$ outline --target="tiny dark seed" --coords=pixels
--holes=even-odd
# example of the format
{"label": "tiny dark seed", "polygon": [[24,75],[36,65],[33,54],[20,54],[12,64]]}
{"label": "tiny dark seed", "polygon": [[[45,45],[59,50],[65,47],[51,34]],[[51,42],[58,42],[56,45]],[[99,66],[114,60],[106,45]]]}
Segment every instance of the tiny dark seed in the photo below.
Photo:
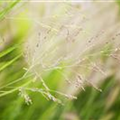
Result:
{"label": "tiny dark seed", "polygon": [[91,43],[90,39],[88,42]]}
{"label": "tiny dark seed", "polygon": [[37,44],[36,47],[39,47],[39,44]]}

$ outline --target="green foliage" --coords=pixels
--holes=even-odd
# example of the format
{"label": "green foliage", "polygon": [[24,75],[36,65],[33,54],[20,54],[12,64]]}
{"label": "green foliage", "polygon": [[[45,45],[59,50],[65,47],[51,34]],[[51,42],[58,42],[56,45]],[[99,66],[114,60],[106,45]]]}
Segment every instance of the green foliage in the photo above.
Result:
{"label": "green foliage", "polygon": [[[12,2],[7,2],[9,3],[7,7],[1,11],[0,12],[0,20],[4,19],[5,15],[10,12],[11,9],[15,6],[16,6],[16,4],[21,0],[17,0]],[[4,1],[0,1],[1,2],[5,3],[4,2]]]}
{"label": "green foliage", "polygon": [[[45,81],[45,84],[50,88],[47,92],[40,79],[35,79],[34,74],[26,69],[28,65],[25,60],[24,56],[24,52],[23,48],[26,37],[31,27],[30,21],[25,21],[19,20],[15,23],[16,29],[16,34],[10,38],[10,42],[3,47],[0,52],[0,120],[92,120],[120,120],[120,114],[119,116],[120,110],[119,108],[120,104],[120,96],[119,81],[115,78],[116,74],[115,73],[104,80],[99,84],[99,88],[101,88],[102,92],[97,91],[97,90],[90,86],[85,86],[85,91],[80,91],[76,94],[77,98],[76,100],[72,100],[66,99],[66,95],[58,91],[68,89],[64,84],[63,77],[60,73],[64,73],[64,70],[58,69],[52,70],[48,75],[43,77]],[[5,16],[18,4],[19,4],[20,0],[15,0],[17,1],[8,3],[6,7],[0,12],[0,21],[4,20]],[[29,97],[33,103],[29,105],[27,105],[24,97],[20,95],[20,90],[23,90]],[[62,103],[54,102],[48,97],[49,95],[54,96],[62,101]],[[103,48],[105,54],[110,54],[111,47],[107,46],[106,48]],[[108,58],[104,55],[102,57],[104,61]],[[44,11],[45,11],[43,6],[42,15]],[[8,34],[8,32],[5,33]]]}

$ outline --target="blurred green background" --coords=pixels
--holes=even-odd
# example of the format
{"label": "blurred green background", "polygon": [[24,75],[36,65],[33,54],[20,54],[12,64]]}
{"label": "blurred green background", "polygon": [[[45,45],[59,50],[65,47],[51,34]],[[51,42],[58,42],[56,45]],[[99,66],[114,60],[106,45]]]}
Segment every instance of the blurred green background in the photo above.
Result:
{"label": "blurred green background", "polygon": [[[114,72],[99,83],[99,88],[102,88],[102,93],[91,86],[85,86],[85,91],[79,90],[75,93],[76,99],[71,100],[67,99],[63,96],[57,95],[54,92],[53,95],[57,96],[63,103],[63,105],[58,103],[51,100],[47,100],[40,92],[37,92],[28,90],[24,91],[31,97],[33,104],[27,105],[23,97],[19,96],[19,89],[22,87],[35,88],[41,88],[41,84],[39,81],[33,82],[34,76],[33,78],[32,73],[28,73],[27,76],[23,77],[26,72],[23,68],[27,68],[28,66],[25,59],[24,54],[24,44],[27,38],[29,39],[31,31],[33,31],[31,26],[33,26],[31,20],[20,20],[27,15],[27,10],[25,6],[29,6],[29,2],[22,2],[19,0],[14,1],[16,2],[10,2],[0,1],[0,120],[120,120],[120,78],[116,78],[116,73]],[[56,70],[52,70],[51,73],[44,78],[46,82],[50,89],[55,90],[59,90],[64,91],[68,89],[64,84],[65,84],[60,73]],[[40,15],[44,14],[45,9],[44,7],[44,3],[37,2],[40,6],[39,9]],[[14,15],[16,15],[21,19],[16,20],[12,20]],[[120,6],[119,1],[114,3]],[[22,12],[18,11],[21,10],[23,7],[24,11]],[[118,14],[118,21],[120,14]],[[17,15],[17,11],[20,13]],[[35,5],[33,11],[34,12]],[[119,68],[120,66],[118,66],[118,70]]]}

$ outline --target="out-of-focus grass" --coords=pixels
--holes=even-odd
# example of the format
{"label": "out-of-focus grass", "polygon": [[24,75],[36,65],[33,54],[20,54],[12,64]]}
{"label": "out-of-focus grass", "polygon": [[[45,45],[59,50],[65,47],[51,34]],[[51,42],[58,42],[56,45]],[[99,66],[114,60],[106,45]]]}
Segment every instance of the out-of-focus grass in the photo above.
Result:
{"label": "out-of-focus grass", "polygon": [[[17,1],[9,2],[8,3],[8,4],[6,8],[5,8],[1,11],[0,12],[0,20],[3,19],[4,19],[5,15],[9,12],[10,12],[11,9],[15,6],[16,6],[16,4],[21,0],[15,0]],[[5,1],[0,1],[3,2]]]}
{"label": "out-of-focus grass", "polygon": [[[67,118],[71,120],[71,119],[82,120],[91,120],[89,119],[98,120],[112,120],[114,119],[119,120],[119,99],[120,101],[119,92],[120,94],[119,84],[114,81],[115,80],[113,76],[112,76],[108,78],[99,86],[102,88],[104,92],[102,93],[101,93],[90,87],[85,87],[86,91],[81,92],[77,95],[78,97],[78,99],[72,102],[70,101],[66,101],[64,106],[48,101],[42,97],[41,96],[40,94],[38,97],[38,93],[31,93],[31,97],[32,97],[34,102],[32,105],[28,106],[27,106],[21,98],[16,97],[16,93],[14,96],[14,94],[12,95],[13,99],[12,100],[11,95],[9,95],[4,98],[1,99],[1,109],[3,105],[3,109],[0,110],[2,110],[3,115],[2,115],[1,119],[6,120],[22,120],[20,119],[29,120],[34,120],[32,119],[41,120],[63,120],[67,120]],[[9,98],[10,99],[9,102],[5,103],[4,100]]]}
{"label": "out-of-focus grass", "polygon": [[[115,74],[109,77],[102,82],[99,87],[104,91],[100,92],[91,87],[87,86],[85,87],[85,91],[78,92],[76,95],[78,99],[72,101],[68,100],[63,97],[61,98],[63,101],[64,105],[59,104],[52,101],[49,101],[44,98],[39,92],[35,92],[27,91],[31,98],[32,98],[33,104],[32,104],[28,106],[25,102],[23,98],[18,95],[19,94],[18,89],[25,86],[29,88],[35,87],[37,88],[41,88],[42,86],[39,82],[39,80],[35,82],[33,81],[33,77],[30,73],[26,76],[24,76],[26,72],[23,68],[28,66],[27,65],[23,56],[23,44],[25,36],[27,36],[28,33],[30,28],[30,21],[25,21],[17,20],[19,21],[15,23],[17,27],[15,33],[12,37],[9,38],[9,43],[6,43],[0,52],[0,120],[92,120],[119,120],[120,118],[119,114],[120,110],[119,111],[120,103],[120,91],[119,87],[120,85],[119,80],[115,79]],[[61,75],[57,70],[53,70],[48,76],[44,78],[46,82],[50,89],[59,90],[62,86],[64,87]],[[14,3],[9,3],[7,7],[3,10],[0,13],[0,18],[2,22],[0,23],[3,23],[4,17],[11,9],[20,1],[18,1]],[[0,30],[1,34],[2,32],[2,27]],[[7,27],[4,29],[8,29]],[[55,93],[52,94],[56,95]],[[66,89],[68,88],[63,88]]]}

